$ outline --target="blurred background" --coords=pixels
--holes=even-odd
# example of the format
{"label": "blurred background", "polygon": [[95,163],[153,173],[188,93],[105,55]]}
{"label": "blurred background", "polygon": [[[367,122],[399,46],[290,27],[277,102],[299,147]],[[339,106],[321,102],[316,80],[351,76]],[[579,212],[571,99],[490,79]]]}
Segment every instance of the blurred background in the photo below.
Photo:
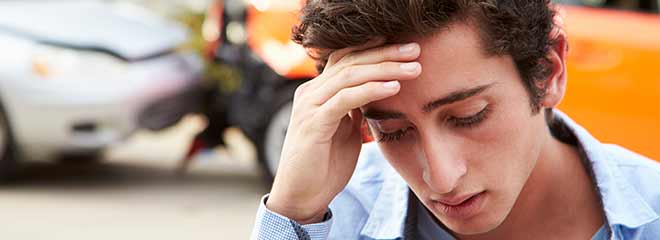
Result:
{"label": "blurred background", "polygon": [[[290,41],[291,28],[296,22],[296,10],[300,8],[301,0],[5,0],[0,2],[0,177],[0,239],[248,239],[260,197],[268,191],[277,165],[290,114],[293,91],[300,84],[316,75],[314,62],[308,58],[304,49]],[[659,160],[660,110],[656,105],[660,99],[660,0],[557,0],[570,40],[568,93],[560,108],[604,142],[613,142]]]}

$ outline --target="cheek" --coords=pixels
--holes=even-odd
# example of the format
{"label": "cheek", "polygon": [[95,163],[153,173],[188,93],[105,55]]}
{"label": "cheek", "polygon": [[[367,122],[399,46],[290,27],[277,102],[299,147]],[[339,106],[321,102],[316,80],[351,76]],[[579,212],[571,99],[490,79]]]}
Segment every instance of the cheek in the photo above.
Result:
{"label": "cheek", "polygon": [[502,111],[492,114],[489,123],[477,132],[470,138],[471,142],[470,152],[474,156],[479,156],[477,161],[472,164],[473,170],[483,176],[486,180],[485,184],[490,184],[495,188],[503,188],[500,186],[510,186],[507,191],[517,191],[513,189],[521,188],[532,170],[538,156],[539,149],[538,144],[538,132],[535,126],[533,117],[530,117],[531,111],[518,110],[520,111]]}

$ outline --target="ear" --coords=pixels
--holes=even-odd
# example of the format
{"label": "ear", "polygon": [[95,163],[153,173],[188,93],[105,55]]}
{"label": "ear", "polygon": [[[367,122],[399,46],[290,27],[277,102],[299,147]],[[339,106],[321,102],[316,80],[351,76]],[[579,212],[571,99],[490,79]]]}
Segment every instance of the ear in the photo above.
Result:
{"label": "ear", "polygon": [[566,58],[569,48],[566,34],[561,25],[555,27],[550,37],[554,39],[554,43],[548,53],[547,58],[551,67],[551,71],[545,83],[546,91],[543,99],[541,102],[541,108],[554,108],[559,104],[565,95],[567,79],[566,66]]}

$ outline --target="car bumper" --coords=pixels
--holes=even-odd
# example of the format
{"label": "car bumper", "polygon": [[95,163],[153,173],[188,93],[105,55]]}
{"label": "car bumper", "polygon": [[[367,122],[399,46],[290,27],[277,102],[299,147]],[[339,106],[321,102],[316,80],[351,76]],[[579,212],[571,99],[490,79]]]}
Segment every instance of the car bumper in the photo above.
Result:
{"label": "car bumper", "polygon": [[87,88],[43,86],[30,86],[26,89],[21,89],[4,97],[5,105],[15,140],[23,157],[32,160],[50,160],[63,153],[96,151],[128,137],[136,130],[142,128],[161,129],[174,124],[183,116],[194,109],[195,101],[195,90],[199,84],[201,67],[200,62],[191,56],[175,55],[140,63],[131,64],[131,71],[126,74],[124,79],[117,79],[111,81],[121,81],[120,87],[92,87]]}
{"label": "car bumper", "polygon": [[165,96],[148,105],[140,111],[137,120],[138,127],[155,131],[166,128],[175,124],[182,118],[189,113],[199,111],[199,105],[201,101],[201,87],[191,86],[176,94]]}

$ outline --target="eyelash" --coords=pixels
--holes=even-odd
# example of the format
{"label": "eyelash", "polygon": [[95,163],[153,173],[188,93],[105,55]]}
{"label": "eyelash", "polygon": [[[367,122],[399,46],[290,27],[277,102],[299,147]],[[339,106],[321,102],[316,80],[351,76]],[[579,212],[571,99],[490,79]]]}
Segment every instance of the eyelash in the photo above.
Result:
{"label": "eyelash", "polygon": [[[479,124],[486,120],[490,111],[490,107],[486,106],[484,109],[472,116],[464,118],[460,118],[452,117],[447,120],[455,127],[460,128],[471,128],[475,127]],[[412,130],[412,127],[407,127],[409,128],[402,129],[392,133],[386,133],[380,132],[381,137],[379,138],[378,142],[394,142],[398,141],[408,133],[408,131]]]}
{"label": "eyelash", "polygon": [[488,116],[489,110],[490,112],[490,106],[485,106],[484,109],[472,116],[464,118],[458,118],[452,117],[447,120],[453,125],[453,126],[461,128],[470,128],[475,127],[480,123],[484,121]]}
{"label": "eyelash", "polygon": [[399,141],[402,137],[406,135],[409,130],[412,130],[412,127],[407,127],[409,128],[399,130],[395,132],[391,133],[385,133],[381,132],[380,134],[381,136],[378,141],[379,142],[392,142]]}

